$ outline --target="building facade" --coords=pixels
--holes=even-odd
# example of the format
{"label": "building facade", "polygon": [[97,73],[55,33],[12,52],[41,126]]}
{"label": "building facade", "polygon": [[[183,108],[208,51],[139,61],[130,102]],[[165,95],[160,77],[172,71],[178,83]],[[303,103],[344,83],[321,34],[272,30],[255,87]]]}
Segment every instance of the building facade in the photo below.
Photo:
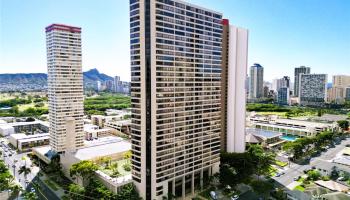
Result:
{"label": "building facade", "polygon": [[81,37],[81,29],[82,28],[58,24],[52,24],[46,28],[47,57],[48,73],[48,88],[49,110],[49,121],[50,145],[53,151],[60,153],[67,151],[73,151],[77,148],[83,146],[83,140],[84,136],[83,127],[83,117],[84,113],[83,106],[83,85],[82,62]]}
{"label": "building facade", "polygon": [[131,89],[132,123],[131,127],[132,157],[132,174],[134,182],[141,196],[146,200],[161,199],[169,194],[173,194],[177,197],[185,198],[187,193],[194,193],[194,189],[203,186],[203,180],[219,170],[219,161],[221,122],[220,108],[221,100],[221,89],[222,17],[220,13],[203,8],[178,0],[130,0],[130,31],[131,53]]}
{"label": "building facade", "polygon": [[245,118],[246,96],[245,78],[247,75],[248,40],[248,30],[230,25],[228,19],[223,19],[222,62],[222,66],[221,105],[221,120],[222,118],[221,127],[221,150],[229,152],[244,152],[245,148]]}
{"label": "building facade", "polygon": [[326,102],[327,98],[327,75],[325,74],[300,74],[299,79],[299,101],[300,105],[307,106],[317,106],[322,105]]}
{"label": "building facade", "polygon": [[329,102],[341,104],[345,102],[347,98],[347,88],[349,88],[350,86],[350,76],[344,75],[334,75],[332,81],[332,88],[328,89],[330,90],[328,94],[329,94],[328,102],[329,100]]}
{"label": "building facade", "polygon": [[290,103],[290,91],[288,87],[283,87],[279,88],[277,96],[277,100],[278,104],[283,105],[289,105]]}
{"label": "building facade", "polygon": [[250,67],[250,82],[249,87],[250,85],[249,92],[249,98],[252,99],[257,99],[263,97],[263,75],[264,71],[262,66],[259,64],[255,63],[254,65]]}
{"label": "building facade", "polygon": [[310,74],[310,67],[300,66],[301,67],[296,67],[294,71],[294,91],[293,91],[295,96],[298,97],[299,95],[299,80],[300,74]]}

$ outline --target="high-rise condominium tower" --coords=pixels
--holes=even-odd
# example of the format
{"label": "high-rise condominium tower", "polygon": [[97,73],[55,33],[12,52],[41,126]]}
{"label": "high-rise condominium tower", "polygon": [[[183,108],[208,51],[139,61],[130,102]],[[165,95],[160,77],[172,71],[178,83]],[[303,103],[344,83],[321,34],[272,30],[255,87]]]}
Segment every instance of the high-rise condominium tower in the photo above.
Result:
{"label": "high-rise condominium tower", "polygon": [[350,88],[350,76],[346,75],[334,75],[333,77],[332,84],[332,88],[329,89],[329,100],[330,102],[339,103],[344,103],[346,99],[346,94],[347,88]]}
{"label": "high-rise condominium tower", "polygon": [[300,74],[299,79],[299,101],[300,105],[307,106],[317,106],[321,105],[326,101],[327,93],[327,74]]}
{"label": "high-rise condominium tower", "polygon": [[257,99],[263,97],[263,67],[259,64],[255,63],[254,65],[250,67],[250,79],[249,98],[252,99]]}
{"label": "high-rise condominium tower", "polygon": [[310,67],[300,66],[301,67],[297,67],[295,68],[294,77],[294,96],[298,97],[299,95],[299,80],[300,74],[310,74]]}
{"label": "high-rise condominium tower", "polygon": [[194,188],[202,186],[203,180],[219,170],[220,132],[221,119],[220,114],[221,94],[221,47],[222,33],[221,14],[216,12],[178,0],[130,0],[131,79],[132,129],[132,173],[133,179],[142,197],[147,200],[159,199],[170,194],[184,198],[187,193],[194,193]]}
{"label": "high-rise condominium tower", "polygon": [[246,29],[236,27],[229,24],[229,20],[223,19],[222,66],[221,106],[221,113],[222,117],[221,128],[221,148],[223,151],[234,152],[244,152],[245,148],[245,118],[246,96],[246,89],[245,84],[247,73],[248,42],[248,30]]}
{"label": "high-rise condominium tower", "polygon": [[47,57],[48,73],[48,93],[49,101],[50,145],[53,150],[58,153],[62,153],[66,151],[73,151],[77,148],[83,146],[83,88],[82,62],[81,39],[81,28],[58,24],[52,24],[46,28]]}

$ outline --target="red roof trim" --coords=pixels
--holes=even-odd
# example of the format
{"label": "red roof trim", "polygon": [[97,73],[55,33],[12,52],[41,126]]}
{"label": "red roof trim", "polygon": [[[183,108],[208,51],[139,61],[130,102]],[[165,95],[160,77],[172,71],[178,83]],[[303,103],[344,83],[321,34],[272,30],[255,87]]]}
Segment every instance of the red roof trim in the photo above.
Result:
{"label": "red roof trim", "polygon": [[227,19],[222,19],[222,24],[225,25],[229,25],[229,20]]}
{"label": "red roof trim", "polygon": [[52,24],[50,25],[45,28],[46,32],[48,32],[54,30],[59,30],[72,32],[77,33],[81,33],[81,28],[79,27],[70,26],[62,24]]}

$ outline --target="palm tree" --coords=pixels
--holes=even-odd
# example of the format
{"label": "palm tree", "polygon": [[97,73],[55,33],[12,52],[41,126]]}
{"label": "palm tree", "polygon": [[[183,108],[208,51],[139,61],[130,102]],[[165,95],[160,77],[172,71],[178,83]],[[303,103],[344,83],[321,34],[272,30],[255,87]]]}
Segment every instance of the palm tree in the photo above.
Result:
{"label": "palm tree", "polygon": [[19,193],[23,191],[22,187],[20,185],[14,184],[16,185],[12,185],[10,188],[11,192],[12,190],[12,195],[15,195],[17,198],[18,200]]}
{"label": "palm tree", "polygon": [[25,165],[24,165],[22,166],[21,166],[18,172],[20,174],[24,173],[22,174],[24,174],[25,180],[27,180],[27,175],[31,173],[31,169]]}

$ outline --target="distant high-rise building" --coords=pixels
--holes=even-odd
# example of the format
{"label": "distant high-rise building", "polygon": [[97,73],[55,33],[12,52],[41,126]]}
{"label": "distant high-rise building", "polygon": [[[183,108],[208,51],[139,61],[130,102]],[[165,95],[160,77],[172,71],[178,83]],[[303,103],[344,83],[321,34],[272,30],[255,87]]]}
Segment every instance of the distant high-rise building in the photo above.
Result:
{"label": "distant high-rise building", "polygon": [[288,87],[283,87],[279,88],[277,95],[277,100],[278,104],[283,105],[289,105],[290,103],[290,92]]}
{"label": "distant high-rise building", "polygon": [[263,97],[267,98],[269,95],[270,90],[268,86],[264,86],[264,92]]}
{"label": "distant high-rise building", "polygon": [[297,98],[299,95],[299,80],[300,74],[310,74],[310,67],[300,66],[301,67],[296,67],[294,73],[294,94]]}
{"label": "distant high-rise building", "polygon": [[299,99],[300,105],[308,105],[315,106],[322,105],[327,99],[327,75],[325,74],[300,74],[299,81]]}
{"label": "distant high-rise building", "polygon": [[131,129],[132,155],[132,176],[135,184],[142,198],[146,200],[162,199],[170,193],[179,198],[185,198],[187,193],[194,194],[194,189],[203,186],[203,179],[219,171],[220,155],[221,111],[221,78],[222,44],[222,14],[179,0],[164,1],[146,0],[130,0],[130,37],[131,59],[131,90],[132,124]]}
{"label": "distant high-rise building", "polygon": [[48,71],[48,88],[49,110],[49,119],[50,145],[53,150],[58,153],[62,153],[68,151],[74,151],[83,145],[84,132],[83,131],[83,117],[84,113],[83,102],[83,84],[82,61],[81,38],[81,28],[59,24],[52,24],[46,28],[47,61]]}
{"label": "distant high-rise building", "polygon": [[102,81],[97,80],[96,83],[97,87],[97,91],[99,91],[99,92],[103,90],[103,86],[101,82]]}
{"label": "distant high-rise building", "polygon": [[263,97],[263,67],[259,64],[255,63],[254,65],[250,67],[250,79],[249,98],[251,99],[257,99]]}
{"label": "distant high-rise building", "polygon": [[347,88],[346,89],[345,96],[345,100],[348,101],[350,101],[350,87],[349,87]]}
{"label": "distant high-rise building", "polygon": [[328,98],[329,102],[338,103],[340,104],[345,102],[346,98],[346,89],[350,87],[350,76],[344,75],[337,75],[333,76],[332,84],[332,88],[329,89],[329,96]]}
{"label": "distant high-rise building", "polygon": [[107,80],[105,81],[106,89],[107,91],[111,91],[112,93],[114,90],[114,81],[112,80]]}
{"label": "distant high-rise building", "polygon": [[284,76],[280,79],[279,86],[277,87],[281,88],[283,87],[286,88],[290,88],[290,77],[286,76]]}
{"label": "distant high-rise building", "polygon": [[118,93],[122,93],[122,86],[121,81],[119,76],[115,76],[114,79],[115,92]]}
{"label": "distant high-rise building", "polygon": [[245,152],[245,118],[246,96],[246,91],[245,82],[247,74],[248,37],[248,29],[239,28],[229,24],[229,20],[223,18],[222,63],[222,69],[221,102],[221,113],[222,117],[221,128],[221,150],[229,152]]}

